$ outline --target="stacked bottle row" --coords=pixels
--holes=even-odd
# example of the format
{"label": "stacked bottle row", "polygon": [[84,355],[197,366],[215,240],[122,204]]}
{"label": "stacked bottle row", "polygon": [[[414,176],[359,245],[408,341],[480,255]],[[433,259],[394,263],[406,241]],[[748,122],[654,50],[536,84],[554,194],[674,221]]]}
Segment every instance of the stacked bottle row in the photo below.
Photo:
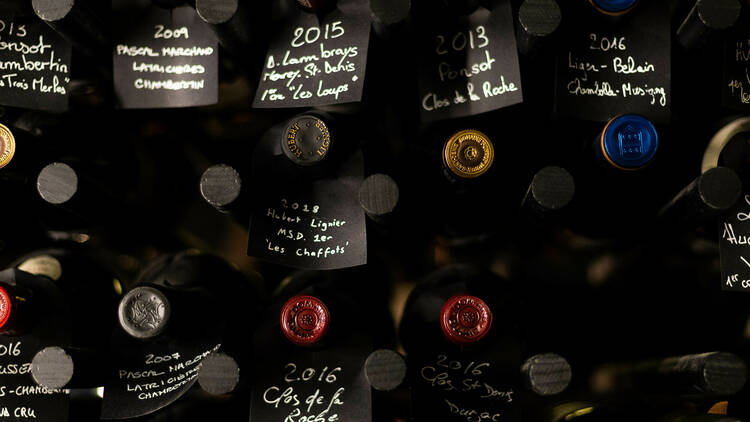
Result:
{"label": "stacked bottle row", "polygon": [[[615,285],[602,290],[565,284],[563,294],[546,285],[513,282],[473,265],[449,265],[430,274],[416,285],[405,304],[396,339],[393,320],[388,309],[388,274],[375,264],[348,270],[290,272],[268,299],[259,291],[259,279],[248,279],[219,257],[191,252],[168,255],[154,261],[126,291],[99,255],[84,247],[38,250],[17,260],[2,276],[0,298],[4,384],[10,407],[29,409],[43,419],[62,417],[48,412],[69,412],[77,420],[174,417],[182,405],[198,411],[185,418],[197,421],[210,411],[230,420],[290,418],[380,420],[482,419],[567,420],[578,417],[623,420],[742,420],[746,415],[747,312],[725,296],[706,313],[692,307],[706,302],[708,290],[683,285],[683,294],[668,307],[687,328],[675,327],[664,311],[664,296],[654,303],[641,299],[638,314],[620,314],[619,306],[631,306],[636,302],[612,300],[624,290]],[[727,308],[722,315],[710,315],[723,306]],[[28,391],[44,391],[39,397]]]}

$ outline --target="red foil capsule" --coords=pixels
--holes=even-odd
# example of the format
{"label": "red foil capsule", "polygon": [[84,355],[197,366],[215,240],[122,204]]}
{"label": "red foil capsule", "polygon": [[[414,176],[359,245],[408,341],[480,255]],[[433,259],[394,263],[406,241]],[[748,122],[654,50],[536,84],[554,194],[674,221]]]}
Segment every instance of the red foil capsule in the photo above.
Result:
{"label": "red foil capsule", "polygon": [[454,343],[463,344],[475,342],[481,339],[489,332],[492,321],[492,314],[485,302],[477,297],[468,295],[455,295],[446,301],[441,311],[441,327],[446,338]]}
{"label": "red foil capsule", "polygon": [[11,301],[10,297],[8,293],[4,288],[0,287],[0,332],[4,331],[5,325],[8,321],[10,317],[12,308]]}
{"label": "red foil capsule", "polygon": [[327,330],[330,320],[330,315],[328,310],[324,303],[319,299],[315,297],[307,295],[296,295],[287,301],[284,305],[281,312],[281,327],[284,334],[290,341],[298,345],[305,346],[314,344],[324,336]]}

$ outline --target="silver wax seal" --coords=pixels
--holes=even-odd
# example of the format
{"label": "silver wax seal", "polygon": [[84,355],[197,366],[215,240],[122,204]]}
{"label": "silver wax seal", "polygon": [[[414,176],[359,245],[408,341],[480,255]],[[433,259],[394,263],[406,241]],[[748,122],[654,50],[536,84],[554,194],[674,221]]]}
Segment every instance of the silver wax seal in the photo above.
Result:
{"label": "silver wax seal", "polygon": [[171,311],[170,305],[163,293],[156,289],[151,287],[136,287],[129,292],[121,299],[118,310],[118,316],[121,327],[131,336],[142,339],[154,337],[163,332],[167,325]]}

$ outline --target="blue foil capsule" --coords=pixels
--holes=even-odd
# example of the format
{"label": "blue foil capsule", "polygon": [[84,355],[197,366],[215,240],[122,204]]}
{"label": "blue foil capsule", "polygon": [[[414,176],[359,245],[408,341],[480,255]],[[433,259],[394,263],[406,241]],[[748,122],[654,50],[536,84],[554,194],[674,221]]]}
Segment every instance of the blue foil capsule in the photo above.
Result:
{"label": "blue foil capsule", "polygon": [[658,134],[652,123],[644,117],[636,114],[624,114],[610,120],[602,131],[596,149],[598,158],[621,170],[636,170],[646,166],[653,158],[658,148]]}
{"label": "blue foil capsule", "polygon": [[631,9],[637,2],[639,0],[589,0],[592,4],[595,7],[604,13],[611,14],[619,14],[624,13]]}

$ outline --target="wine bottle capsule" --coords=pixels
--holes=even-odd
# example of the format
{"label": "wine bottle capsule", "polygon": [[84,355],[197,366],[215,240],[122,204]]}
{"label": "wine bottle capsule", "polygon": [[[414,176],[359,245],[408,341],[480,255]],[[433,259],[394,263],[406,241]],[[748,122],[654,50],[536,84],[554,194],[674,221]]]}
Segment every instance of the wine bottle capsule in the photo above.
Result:
{"label": "wine bottle capsule", "polygon": [[163,332],[167,327],[171,313],[171,305],[165,294],[161,291],[153,287],[147,286],[140,286],[134,288],[123,296],[118,307],[118,318],[120,325],[126,333],[135,338],[142,339],[149,339],[157,336]]}
{"label": "wine bottle capsule", "polygon": [[448,340],[454,343],[459,344],[473,343],[482,339],[490,330],[492,322],[492,314],[487,304],[481,299],[477,297],[469,295],[455,295],[446,301],[441,311],[441,326],[443,333]]}
{"label": "wine bottle capsule", "polygon": [[635,114],[624,114],[609,120],[595,142],[595,152],[600,161],[620,170],[638,170],[649,164],[656,154],[658,143],[658,134],[653,124],[645,117]]}
{"label": "wine bottle capsule", "polygon": [[11,285],[0,280],[0,334],[4,335],[15,336],[23,334],[29,329],[32,324],[32,317],[30,308],[32,305],[30,302],[32,294],[28,292],[16,285]]}
{"label": "wine bottle capsule", "polygon": [[315,115],[309,114],[305,114],[294,117],[290,120],[284,131],[280,140],[281,146],[284,153],[293,163],[302,166],[312,166],[317,164],[324,160],[329,152],[331,141],[331,135],[328,125],[322,119]]}
{"label": "wine bottle capsule", "polygon": [[325,304],[319,299],[313,296],[305,295],[296,295],[289,299],[283,306],[280,317],[282,332],[288,340],[297,345],[304,346],[309,346],[315,344],[321,340],[327,332],[330,321],[330,314]]}
{"label": "wine bottle capsule", "polygon": [[486,135],[479,131],[470,129],[457,132],[450,137],[443,146],[443,162],[444,166],[451,174],[463,179],[469,179],[478,177],[487,172],[491,167],[494,160],[494,148],[492,143]]}
{"label": "wine bottle capsule", "polygon": [[0,285],[0,332],[4,331],[6,324],[10,318],[12,309],[13,308],[10,296],[6,290]]}
{"label": "wine bottle capsule", "polygon": [[15,139],[13,134],[7,126],[0,124],[0,169],[4,167],[10,163],[15,153],[16,145]]}
{"label": "wine bottle capsule", "polygon": [[627,13],[633,9],[637,4],[639,0],[589,0],[590,4],[598,11],[606,15],[613,16],[619,16]]}

